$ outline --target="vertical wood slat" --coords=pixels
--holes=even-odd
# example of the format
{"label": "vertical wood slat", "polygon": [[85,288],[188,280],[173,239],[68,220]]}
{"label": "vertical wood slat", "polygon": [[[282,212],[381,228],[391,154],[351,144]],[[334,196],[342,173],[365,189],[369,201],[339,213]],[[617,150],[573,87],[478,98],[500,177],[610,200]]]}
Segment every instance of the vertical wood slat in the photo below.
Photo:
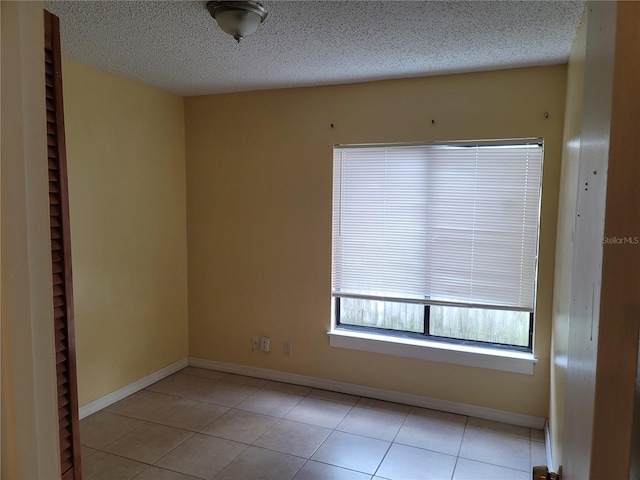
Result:
{"label": "vertical wood slat", "polygon": [[79,430],[74,323],[68,191],[61,66],[59,19],[45,10],[44,14],[45,28],[45,65],[49,186],[52,260],[52,285],[54,296],[54,317],[52,323],[56,340],[56,361],[60,442],[61,480],[81,480],[81,452]]}

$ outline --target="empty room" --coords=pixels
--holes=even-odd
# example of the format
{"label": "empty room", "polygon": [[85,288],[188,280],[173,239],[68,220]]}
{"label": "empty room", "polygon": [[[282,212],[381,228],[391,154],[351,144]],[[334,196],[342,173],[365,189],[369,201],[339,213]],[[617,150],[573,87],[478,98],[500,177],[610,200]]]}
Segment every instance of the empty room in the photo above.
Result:
{"label": "empty room", "polygon": [[639,165],[640,151],[640,3],[561,1],[88,1],[2,2],[2,478],[25,480],[343,479],[347,480],[640,479],[640,411],[638,390],[640,279]]}

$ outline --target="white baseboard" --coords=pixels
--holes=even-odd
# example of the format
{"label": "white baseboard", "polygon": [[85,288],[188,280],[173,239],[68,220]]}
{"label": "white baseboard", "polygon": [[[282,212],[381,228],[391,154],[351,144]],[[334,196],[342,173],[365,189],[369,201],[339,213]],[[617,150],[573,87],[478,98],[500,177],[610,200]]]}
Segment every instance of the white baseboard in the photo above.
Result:
{"label": "white baseboard", "polygon": [[125,398],[130,395],[137,392],[158,381],[188,366],[189,362],[186,357],[138,380],[118,390],[104,396],[79,408],[79,418],[82,419]]}
{"label": "white baseboard", "polygon": [[404,404],[492,420],[525,427],[540,429],[546,427],[544,418],[451,401],[438,399],[400,392],[355,384],[255,367],[190,357],[188,362],[190,366],[261,378],[311,387]]}

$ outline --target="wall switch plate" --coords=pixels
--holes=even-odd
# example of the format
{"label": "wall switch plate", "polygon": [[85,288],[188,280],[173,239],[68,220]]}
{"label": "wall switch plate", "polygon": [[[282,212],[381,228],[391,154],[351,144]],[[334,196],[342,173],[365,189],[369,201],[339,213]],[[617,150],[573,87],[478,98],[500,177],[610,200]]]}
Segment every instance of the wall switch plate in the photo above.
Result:
{"label": "wall switch plate", "polygon": [[285,341],[283,345],[283,354],[286,356],[291,356],[292,354],[292,346],[290,341]]}
{"label": "wall switch plate", "polygon": [[261,337],[261,344],[260,349],[264,352],[269,352],[270,350],[270,338],[268,337]]}
{"label": "wall switch plate", "polygon": [[252,352],[259,350],[260,346],[260,337],[256,336],[254,336],[252,340]]}

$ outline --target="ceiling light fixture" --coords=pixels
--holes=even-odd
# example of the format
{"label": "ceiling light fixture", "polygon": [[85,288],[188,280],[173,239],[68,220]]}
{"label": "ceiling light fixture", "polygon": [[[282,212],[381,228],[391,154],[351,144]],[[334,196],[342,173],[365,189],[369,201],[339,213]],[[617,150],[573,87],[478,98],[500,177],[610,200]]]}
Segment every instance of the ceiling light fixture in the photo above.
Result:
{"label": "ceiling light fixture", "polygon": [[245,37],[255,32],[267,16],[267,11],[262,4],[254,1],[210,1],[207,5],[207,9],[223,31],[234,37],[238,43]]}

